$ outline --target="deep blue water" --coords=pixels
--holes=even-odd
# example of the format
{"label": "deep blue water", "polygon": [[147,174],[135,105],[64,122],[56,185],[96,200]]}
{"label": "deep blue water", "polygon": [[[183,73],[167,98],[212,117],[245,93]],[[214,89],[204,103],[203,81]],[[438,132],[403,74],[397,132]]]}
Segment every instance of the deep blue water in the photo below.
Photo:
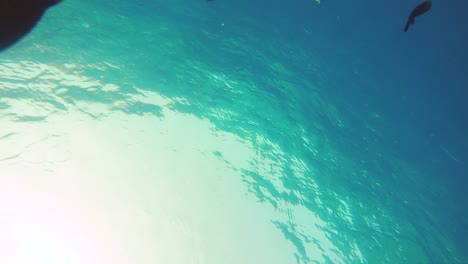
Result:
{"label": "deep blue water", "polygon": [[[341,1],[325,0],[319,4],[313,0],[281,1],[218,0],[211,2],[189,0],[155,1],[66,1],[50,10],[39,26],[22,42],[0,55],[2,62],[31,61],[60,67],[66,63],[84,66],[78,73],[121,86],[122,91],[111,95],[95,92],[75,92],[70,88],[64,99],[71,104],[77,99],[109,104],[140,92],[136,87],[172,98],[185,98],[189,103],[173,103],[171,110],[211,121],[219,130],[233,134],[252,144],[259,154],[259,159],[250,160],[251,168],[237,168],[248,193],[283,216],[270,221],[291,245],[297,263],[468,263],[467,177],[468,143],[466,91],[468,80],[468,30],[465,12],[468,5],[465,1],[435,1],[429,13],[416,18],[416,23],[404,34],[403,29],[408,15],[419,1]],[[163,116],[161,107],[136,103],[121,111],[131,114]],[[326,228],[299,216],[298,206],[326,222]],[[330,252],[312,230],[316,225],[335,246]],[[24,96],[4,90],[2,96],[9,99]],[[97,65],[106,69],[101,72],[88,65]],[[105,62],[119,67],[106,67]],[[224,153],[216,152],[222,159]]]}

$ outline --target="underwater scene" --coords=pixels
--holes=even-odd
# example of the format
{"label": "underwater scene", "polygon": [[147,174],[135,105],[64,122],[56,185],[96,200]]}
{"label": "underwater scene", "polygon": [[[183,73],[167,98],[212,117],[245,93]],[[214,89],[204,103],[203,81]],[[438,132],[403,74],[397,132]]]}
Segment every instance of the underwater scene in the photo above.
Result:
{"label": "underwater scene", "polygon": [[34,0],[2,1],[0,5],[0,263],[11,264],[131,264],[328,264],[366,263],[453,264],[468,263],[468,197],[467,193],[468,131],[468,73],[468,19],[464,13],[468,5],[465,1],[418,1],[254,0]]}

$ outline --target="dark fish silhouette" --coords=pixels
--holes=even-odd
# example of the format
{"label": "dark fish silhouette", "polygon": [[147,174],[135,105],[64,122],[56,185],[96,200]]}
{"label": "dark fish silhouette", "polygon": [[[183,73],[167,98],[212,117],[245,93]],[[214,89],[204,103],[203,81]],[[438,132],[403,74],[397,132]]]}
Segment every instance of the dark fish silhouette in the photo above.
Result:
{"label": "dark fish silhouette", "polygon": [[61,2],[61,0],[0,0],[0,51],[1,51],[9,47],[26,35],[27,33],[31,31],[41,18],[46,10],[50,7],[55,5]]}
{"label": "dark fish silhouette", "polygon": [[408,29],[411,24],[414,24],[415,20],[415,17],[425,13],[426,12],[431,9],[432,3],[431,1],[426,1],[422,3],[415,8],[414,9],[411,13],[406,24],[405,29],[404,27],[404,32],[407,32]]}

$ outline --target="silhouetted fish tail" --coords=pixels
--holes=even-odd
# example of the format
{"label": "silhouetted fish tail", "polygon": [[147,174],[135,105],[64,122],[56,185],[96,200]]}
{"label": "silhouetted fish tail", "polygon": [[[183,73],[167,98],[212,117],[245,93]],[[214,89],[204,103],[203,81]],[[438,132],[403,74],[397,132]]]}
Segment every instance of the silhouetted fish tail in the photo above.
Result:
{"label": "silhouetted fish tail", "polygon": [[415,22],[412,23],[411,19],[412,21],[411,17],[410,17],[407,22],[404,29],[404,32],[408,32],[406,31],[408,30],[410,25],[414,23]]}

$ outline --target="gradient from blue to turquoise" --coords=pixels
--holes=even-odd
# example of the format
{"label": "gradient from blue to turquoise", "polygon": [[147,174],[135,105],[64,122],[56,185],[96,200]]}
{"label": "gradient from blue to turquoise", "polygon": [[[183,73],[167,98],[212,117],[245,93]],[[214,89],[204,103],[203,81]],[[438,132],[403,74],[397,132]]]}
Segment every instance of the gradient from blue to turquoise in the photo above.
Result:
{"label": "gradient from blue to turquoise", "polygon": [[[330,0],[264,1],[227,0],[115,1],[66,0],[61,4],[51,9],[33,32],[11,49],[0,54],[0,109],[2,119],[0,169],[2,181],[12,176],[11,166],[24,167],[22,155],[29,151],[28,136],[24,140],[24,149],[18,152],[12,147],[25,128],[33,130],[41,124],[54,124],[55,115],[71,121],[71,113],[78,113],[80,122],[103,123],[116,113],[132,125],[133,116],[142,117],[141,140],[129,132],[127,141],[133,144],[148,145],[159,136],[143,124],[157,119],[163,124],[169,115],[194,117],[208,127],[221,142],[208,153],[198,150],[171,160],[164,177],[172,177],[170,168],[197,166],[197,157],[202,156],[227,165],[243,184],[238,191],[268,211],[254,222],[262,223],[290,246],[283,248],[271,248],[272,255],[282,252],[298,263],[468,263],[466,174],[468,153],[466,92],[468,51],[466,51],[468,30],[463,12],[468,5],[460,0],[446,2],[436,1],[428,13],[418,17],[407,33],[402,32],[408,15],[419,1],[336,1]],[[216,250],[206,246],[203,255],[190,263],[214,263],[226,256],[225,263],[266,263],[263,253]],[[195,241],[217,237],[203,232],[202,211],[219,212],[209,208],[176,218],[194,230],[189,237]],[[182,122],[174,141],[206,145],[196,128]],[[214,168],[213,177],[195,173],[189,177],[194,185],[213,186],[213,194],[231,186],[210,182],[224,176]],[[135,158],[128,164],[146,166],[136,160],[172,153],[168,142],[167,153],[153,153],[149,147],[141,153],[116,152],[116,160]],[[196,186],[193,194],[177,193],[180,200],[197,197],[209,207],[217,195],[198,194]],[[246,158],[222,142],[240,142],[255,153]],[[235,217],[226,217],[223,228],[237,227]],[[130,187],[134,176],[129,172],[121,175]],[[45,165],[53,180],[55,167],[49,160]],[[112,119],[106,132],[119,127],[118,119]],[[45,130],[60,139],[67,132],[50,132],[52,125]],[[42,149],[46,154],[54,144],[68,145],[64,139]],[[103,166],[106,176],[96,181],[111,181],[110,172]],[[96,142],[96,153],[105,153],[105,147]],[[256,237],[253,233],[251,239],[230,244],[254,243]],[[183,263],[169,256],[166,263]],[[235,260],[228,257],[232,254],[246,254]],[[181,185],[178,191],[185,186],[184,175],[180,175]],[[168,203],[167,215],[175,214]],[[230,134],[237,140],[222,140]],[[237,215],[226,206],[227,215]],[[18,190],[24,185],[12,183]],[[81,161],[75,154],[72,160]]]}

